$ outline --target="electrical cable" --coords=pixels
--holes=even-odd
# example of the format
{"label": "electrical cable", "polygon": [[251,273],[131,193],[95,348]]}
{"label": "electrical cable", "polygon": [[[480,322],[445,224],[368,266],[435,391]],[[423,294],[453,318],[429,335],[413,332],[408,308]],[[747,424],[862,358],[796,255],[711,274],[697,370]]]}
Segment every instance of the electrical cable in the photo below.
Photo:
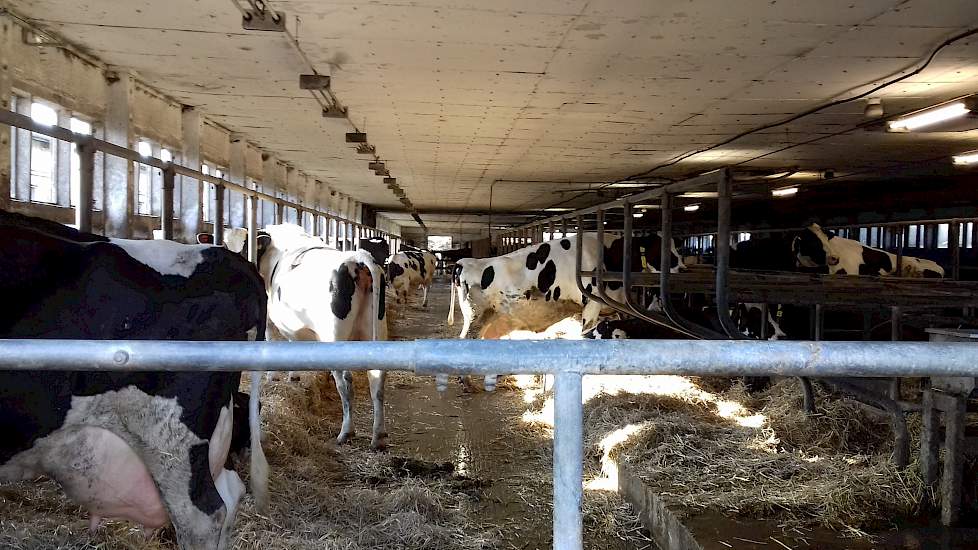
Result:
{"label": "electrical cable", "polygon": [[972,28],[949,38],[945,40],[935,48],[931,52],[916,68],[909,72],[884,82],[854,96],[832,101],[806,110],[781,120],[763,125],[740,133],[708,147],[685,153],[669,161],[658,165],[648,170],[610,184],[648,177],[653,173],[659,170],[676,164],[690,157],[707,152],[726,145],[752,134],[787,124],[829,108],[859,100],[885,88],[914,76],[926,69],[943,49],[965,38],[978,34],[978,28]]}

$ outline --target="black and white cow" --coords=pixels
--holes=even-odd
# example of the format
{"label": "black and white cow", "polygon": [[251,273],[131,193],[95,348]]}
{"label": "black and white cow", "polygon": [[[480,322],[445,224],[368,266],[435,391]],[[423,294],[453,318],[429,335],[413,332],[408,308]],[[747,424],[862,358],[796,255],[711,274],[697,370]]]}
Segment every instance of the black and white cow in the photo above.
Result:
{"label": "black and white cow", "polygon": [[840,237],[831,232],[824,232],[819,225],[813,223],[793,239],[793,251],[800,266],[812,268],[827,268],[828,274],[888,276],[915,278],[944,278],[945,270],[937,263],[927,259],[903,256],[898,267],[896,254],[867,246],[855,240]]}
{"label": "black and white cow", "polygon": [[[586,329],[594,326],[603,305],[588,301],[575,280],[576,250],[579,238],[575,235],[523,248],[502,256],[482,259],[465,258],[458,261],[453,276],[453,295],[448,318],[448,325],[454,325],[455,293],[463,319],[463,326],[459,338],[467,337],[473,318],[487,310],[505,310],[511,302],[527,299],[528,293],[538,291],[544,294],[543,308],[549,301],[569,300],[582,306],[582,323]],[[643,268],[656,273],[661,241],[657,235],[632,238],[634,270],[639,271]],[[604,266],[610,271],[621,271],[623,239],[605,235]],[[582,271],[594,270],[599,260],[599,242],[595,234],[586,234],[582,254]],[[606,290],[613,299],[623,300],[621,282],[606,282]],[[672,272],[684,267],[673,243]],[[595,293],[593,278],[590,282],[584,281],[586,290]]]}
{"label": "black and white cow", "polygon": [[428,302],[428,293],[435,271],[437,259],[430,251],[417,249],[404,249],[387,259],[386,268],[388,278],[393,289],[398,303],[406,303],[408,295],[420,287],[423,291],[422,307],[426,307]]}
{"label": "black and white cow", "polygon": [[[387,325],[385,311],[385,278],[382,270],[368,251],[338,251],[328,247],[317,237],[308,236],[298,225],[269,225],[258,237],[259,268],[264,279],[268,297],[268,339],[324,342],[378,340],[387,340]],[[372,448],[385,448],[387,439],[383,406],[385,372],[370,370],[368,374],[374,411],[372,441]],[[352,416],[352,373],[348,371],[332,371],[342,403],[343,423],[337,442],[344,443],[354,436]]]}
{"label": "black and white cow", "polygon": [[[122,518],[152,529],[172,522],[181,548],[226,548],[244,486],[236,472],[225,468],[234,429],[234,399],[241,373],[194,372],[174,373],[122,372],[0,371],[0,481],[11,482],[47,476],[57,481],[68,496],[89,511],[93,528],[104,518]],[[0,290],[6,298],[0,318],[0,339],[254,340],[263,336],[266,311],[263,285],[254,265],[222,248],[160,241],[109,240],[52,222],[0,211]],[[249,404],[252,489],[261,508],[266,503],[268,466],[261,449],[258,416],[259,376],[254,376]]]}
{"label": "black and white cow", "polygon": [[583,337],[589,339],[686,339],[689,337],[669,328],[654,324],[638,319],[603,319],[593,328],[584,332]]}
{"label": "black and white cow", "polygon": [[[456,294],[464,322],[458,338],[467,338],[473,320],[478,316],[491,311],[504,314],[510,311],[518,311],[522,315],[545,318],[526,308],[553,308],[558,302],[567,301],[581,306],[581,321],[584,331],[595,326],[603,304],[588,300],[576,282],[576,248],[581,240],[578,236],[570,236],[523,248],[502,256],[482,259],[465,258],[458,261],[454,270],[448,324],[454,324]],[[582,271],[593,271],[598,264],[602,245],[604,249],[604,265],[610,271],[621,271],[623,240],[607,234],[601,244],[595,234],[585,234],[582,251]],[[635,261],[633,269],[656,271],[660,254],[661,239],[657,235],[633,238],[632,243]],[[622,282],[608,282],[605,289],[609,298],[621,301],[625,300]],[[673,242],[672,271],[678,271],[683,265]],[[440,375],[437,379],[438,390],[447,387],[447,379]],[[590,282],[584,281],[586,290],[597,293],[593,278]],[[486,378],[488,387],[494,385],[493,375]],[[546,327],[528,327],[532,330],[541,330]],[[543,294],[542,300],[533,297]],[[463,387],[468,383],[463,377]]]}
{"label": "black and white cow", "polygon": [[379,237],[373,237],[369,238],[360,238],[358,245],[359,249],[369,251],[378,265],[384,265],[390,255],[390,246],[387,240]]}

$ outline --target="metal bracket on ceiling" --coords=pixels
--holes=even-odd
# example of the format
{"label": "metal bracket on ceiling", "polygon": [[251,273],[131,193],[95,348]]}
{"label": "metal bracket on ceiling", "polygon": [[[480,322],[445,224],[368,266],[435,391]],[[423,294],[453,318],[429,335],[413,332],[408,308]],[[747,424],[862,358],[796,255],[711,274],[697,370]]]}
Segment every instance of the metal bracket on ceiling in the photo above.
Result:
{"label": "metal bracket on ceiling", "polygon": [[356,150],[357,154],[366,155],[376,155],[376,150],[375,146],[365,143],[363,143],[358,146]]}
{"label": "metal bracket on ceiling", "polygon": [[264,31],[285,32],[285,13],[278,11],[271,12],[267,10],[251,9],[242,9],[242,27],[246,30]]}
{"label": "metal bracket on ceiling", "polygon": [[[341,107],[334,103],[327,108],[322,110],[322,116],[326,118],[346,118],[348,114],[348,108],[344,106]],[[360,151],[358,147],[358,154]]]}
{"label": "metal bracket on ceiling", "polygon": [[35,32],[34,30],[27,28],[22,28],[22,42],[26,45],[36,47],[59,47],[63,45],[60,41],[46,34]]}
{"label": "metal bracket on ceiling", "polygon": [[330,75],[311,74],[300,74],[299,79],[299,87],[303,90],[329,90],[331,79]]}

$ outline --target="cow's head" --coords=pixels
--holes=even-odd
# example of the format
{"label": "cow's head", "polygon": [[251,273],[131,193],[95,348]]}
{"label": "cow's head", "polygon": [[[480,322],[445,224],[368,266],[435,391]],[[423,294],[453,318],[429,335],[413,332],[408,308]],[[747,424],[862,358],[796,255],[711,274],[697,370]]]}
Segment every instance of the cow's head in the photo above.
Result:
{"label": "cow's head", "polygon": [[[800,267],[811,268],[817,268],[829,265],[828,262],[827,236],[824,240],[825,235],[817,224],[811,224],[810,226],[796,235],[793,240],[792,245],[792,251],[795,257],[796,265]],[[834,259],[838,264],[838,258]]]}

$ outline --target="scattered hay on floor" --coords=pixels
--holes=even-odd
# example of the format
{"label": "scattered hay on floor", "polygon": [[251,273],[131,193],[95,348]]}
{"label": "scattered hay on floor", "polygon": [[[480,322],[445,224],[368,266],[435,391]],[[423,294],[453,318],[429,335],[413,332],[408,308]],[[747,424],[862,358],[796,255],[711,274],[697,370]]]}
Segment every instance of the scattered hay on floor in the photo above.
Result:
{"label": "scattered hay on floor", "polygon": [[[644,382],[585,377],[585,429],[586,459],[590,465],[599,464],[603,475],[616,483],[616,461],[623,461],[655,491],[673,504],[745,517],[774,519],[791,526],[824,526],[857,534],[862,530],[888,527],[891,518],[911,515],[917,512],[924,490],[915,465],[900,471],[891,462],[892,441],[888,424],[851,400],[819,393],[817,417],[807,418],[801,410],[801,395],[795,380],[782,381],[760,396],[748,397],[741,384],[728,385],[722,394],[704,390],[679,377],[640,377]],[[708,383],[707,388],[716,389],[718,384]]]}
{"label": "scattered hay on floor", "polygon": [[[368,450],[369,437],[360,437],[351,445],[338,448],[333,441],[340,424],[340,406],[329,374],[305,375],[302,383],[280,382],[266,385],[263,394],[266,454],[270,465],[270,506],[266,514],[257,514],[250,494],[244,497],[238,512],[232,546],[235,550],[322,549],[366,550],[371,549],[448,549],[473,550],[493,547],[492,541],[468,512],[481,489],[478,481],[465,479],[440,467]],[[0,491],[0,548],[40,550],[56,549],[173,550],[177,548],[172,528],[155,531],[148,540],[141,529],[125,521],[110,522],[100,533],[89,533],[87,513],[69,502],[52,481],[6,485]],[[363,401],[368,394],[365,376],[356,376],[357,399]]]}

